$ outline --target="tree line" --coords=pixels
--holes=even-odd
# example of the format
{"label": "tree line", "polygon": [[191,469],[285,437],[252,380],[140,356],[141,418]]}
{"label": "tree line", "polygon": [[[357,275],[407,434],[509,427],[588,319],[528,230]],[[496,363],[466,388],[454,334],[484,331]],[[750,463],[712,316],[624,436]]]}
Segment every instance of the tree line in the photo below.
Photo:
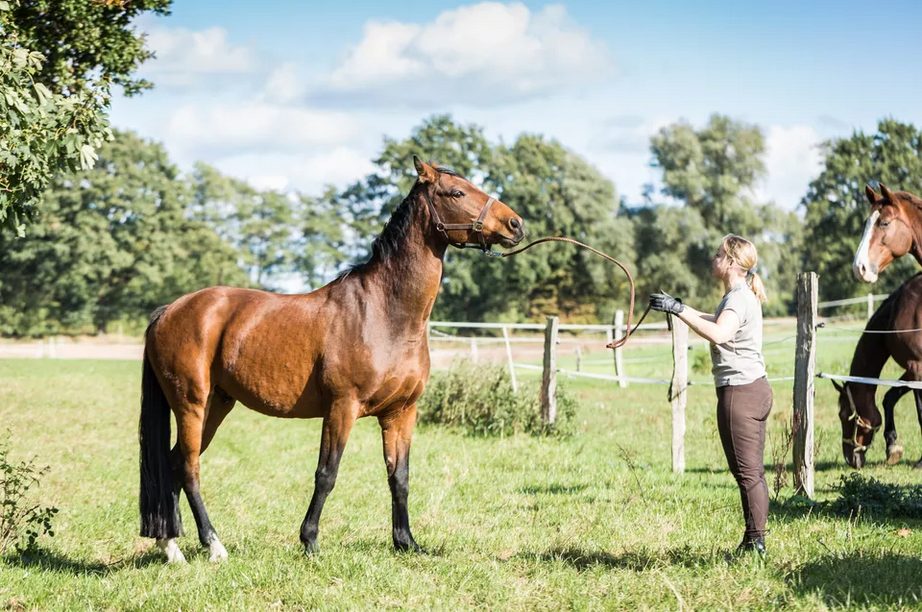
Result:
{"label": "tree line", "polygon": [[[807,269],[819,271],[824,298],[856,295],[868,290],[851,278],[850,264],[865,215],[864,182],[875,179],[908,190],[922,191],[922,135],[914,126],[884,119],[874,134],[857,133],[824,144],[824,165],[801,201],[801,214],[752,199],[753,185],[764,173],[764,141],[760,128],[716,114],[700,129],[683,122],[662,128],[651,140],[651,163],[662,171],[662,191],[648,190],[643,202],[630,203],[619,196],[615,185],[587,161],[557,142],[535,134],[522,134],[510,144],[489,141],[480,126],[460,124],[445,114],[427,118],[404,139],[385,139],[373,172],[350,185],[316,195],[256,189],[201,162],[185,174],[174,165],[162,145],[119,130],[100,150],[94,168],[58,173],[42,194],[40,212],[22,236],[10,231],[0,233],[0,334],[18,336],[111,331],[116,323],[138,331],[150,311],[184,293],[217,283],[277,290],[294,283],[313,289],[368,255],[371,242],[415,180],[411,157],[418,152],[475,180],[524,216],[530,237],[565,234],[619,258],[635,271],[639,296],[661,288],[703,306],[719,298],[709,275],[710,259],[721,235],[732,232],[753,238],[760,250],[759,268],[771,297],[766,313],[779,315],[791,312],[794,274]],[[432,316],[452,320],[535,321],[552,312],[574,322],[610,321],[614,309],[627,306],[627,281],[617,268],[581,249],[555,243],[503,261],[468,250],[447,252],[444,285]],[[911,262],[899,263],[908,269],[884,275],[882,291],[892,288],[910,273]]]}

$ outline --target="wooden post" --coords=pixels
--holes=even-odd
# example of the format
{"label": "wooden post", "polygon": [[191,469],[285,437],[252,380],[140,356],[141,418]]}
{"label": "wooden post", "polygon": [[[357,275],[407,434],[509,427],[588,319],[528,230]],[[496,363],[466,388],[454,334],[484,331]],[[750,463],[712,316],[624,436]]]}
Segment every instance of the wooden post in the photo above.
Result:
{"label": "wooden post", "polygon": [[870,320],[874,313],[874,294],[871,292],[869,292],[867,298],[867,319]]}
{"label": "wooden post", "polygon": [[476,339],[472,337],[470,341],[470,346],[471,358],[472,362],[477,363],[479,355],[478,354],[478,349]]}
{"label": "wooden post", "polygon": [[683,473],[685,469],[684,440],[686,425],[685,415],[686,411],[688,380],[688,325],[677,317],[671,315],[674,369],[669,389],[669,397],[672,408],[672,461],[673,471],[677,473]]}
{"label": "wooden post", "polygon": [[818,291],[818,278],[815,272],[798,273],[796,288],[797,310],[797,342],[795,351],[795,377],[793,395],[792,431],[793,439],[794,487],[796,493],[803,494],[812,499],[814,495],[814,418],[816,330]]}
{"label": "wooden post", "polygon": [[[623,347],[614,348],[615,373],[620,378],[626,376],[623,361]],[[614,326],[616,339],[621,339],[626,332],[624,329],[624,311],[619,309],[615,312]],[[618,383],[620,388],[627,388],[627,380],[621,379]]]}
{"label": "wooden post", "polygon": [[579,345],[577,345],[575,350],[576,356],[575,354],[576,360],[576,371],[579,372],[581,371],[581,364],[582,358],[581,349]]}
{"label": "wooden post", "polygon": [[502,329],[504,340],[508,365],[513,392],[517,392],[518,388],[516,375],[513,360],[509,332],[508,328],[504,326]]}
{"label": "wooden post", "polygon": [[559,329],[559,319],[555,316],[548,316],[545,334],[543,373],[540,399],[543,419],[546,424],[553,424],[556,419],[557,406],[556,401],[557,372],[556,351]]}

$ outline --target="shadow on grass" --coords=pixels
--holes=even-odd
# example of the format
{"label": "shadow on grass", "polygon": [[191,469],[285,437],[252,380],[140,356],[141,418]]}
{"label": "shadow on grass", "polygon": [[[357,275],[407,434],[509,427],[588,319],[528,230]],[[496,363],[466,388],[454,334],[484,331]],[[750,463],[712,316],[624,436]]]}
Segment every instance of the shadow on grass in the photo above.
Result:
{"label": "shadow on grass", "polygon": [[12,567],[28,568],[48,572],[76,575],[90,575],[105,576],[129,568],[139,568],[154,564],[160,565],[164,563],[162,555],[158,550],[152,550],[137,556],[128,557],[108,564],[100,562],[88,562],[84,560],[71,558],[54,551],[43,549],[38,549],[18,553],[4,557],[3,562]]}
{"label": "shadow on grass", "polygon": [[696,567],[713,565],[717,561],[723,561],[723,556],[716,551],[702,553],[689,547],[680,547],[663,550],[648,550],[644,549],[614,554],[603,551],[594,551],[571,548],[551,549],[534,555],[540,560],[548,562],[563,562],[579,571],[583,571],[596,567],[627,569],[633,571],[642,571],[673,566]]}
{"label": "shadow on grass", "polygon": [[801,594],[817,594],[829,606],[862,605],[902,606],[917,604],[922,597],[922,558],[889,553],[875,554],[860,553],[852,556],[828,556],[817,559],[795,569],[786,579],[792,589]]}
{"label": "shadow on grass", "polygon": [[587,489],[588,485],[584,484],[572,485],[566,485],[557,483],[546,485],[530,485],[520,488],[517,492],[528,495],[546,494],[563,495],[568,495],[581,492]]}

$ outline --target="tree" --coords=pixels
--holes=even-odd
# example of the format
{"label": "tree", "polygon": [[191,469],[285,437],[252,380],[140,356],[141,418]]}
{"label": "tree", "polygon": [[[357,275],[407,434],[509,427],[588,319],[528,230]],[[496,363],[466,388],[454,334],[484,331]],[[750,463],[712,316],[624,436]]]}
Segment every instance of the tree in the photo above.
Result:
{"label": "tree", "polygon": [[[374,162],[379,170],[340,192],[329,192],[325,197],[332,209],[347,209],[352,228],[363,248],[356,252],[357,258],[366,257],[373,233],[377,233],[417,178],[411,160],[414,153],[455,170],[511,206],[524,217],[527,231],[533,237],[550,234],[571,236],[630,261],[633,251],[630,221],[618,215],[618,199],[613,185],[582,159],[555,142],[534,135],[521,135],[512,146],[490,144],[479,125],[458,125],[447,114],[429,117],[404,140],[385,139],[383,151]],[[610,317],[612,298],[623,299],[623,274],[614,266],[570,245],[542,245],[521,255],[502,261],[481,256],[473,250],[458,251],[450,249],[446,257],[443,289],[432,316],[457,320],[469,320],[538,318],[548,313],[559,313],[573,320],[598,320],[598,316]]]}
{"label": "tree", "polygon": [[131,133],[116,133],[113,141],[105,145],[94,169],[83,174],[71,173],[58,176],[45,194],[43,211],[24,239],[0,233],[0,333],[17,336],[62,333],[94,333],[107,328],[113,321],[143,321],[154,308],[190,291],[218,283],[246,284],[246,277],[235,264],[236,253],[205,224],[189,219],[191,198],[187,184],[181,180],[162,146],[142,140]]}
{"label": "tree", "polygon": [[714,114],[705,127],[698,130],[683,122],[664,127],[652,139],[653,166],[663,169],[663,194],[679,201],[684,207],[677,209],[664,204],[638,217],[638,242],[647,248],[639,263],[643,280],[655,279],[661,289],[678,286],[687,292],[681,297],[711,303],[722,291],[710,281],[710,260],[721,237],[729,233],[742,235],[756,243],[760,256],[758,271],[765,282],[770,301],[766,308],[766,314],[783,314],[789,310],[796,271],[796,251],[801,239],[801,227],[794,213],[782,210],[772,203],[756,203],[751,196],[755,182],[764,175],[764,141],[760,128]]}
{"label": "tree", "polygon": [[93,168],[99,146],[111,136],[106,115],[111,83],[122,86],[127,95],[134,95],[151,84],[129,77],[139,64],[152,55],[144,47],[143,38],[131,29],[131,20],[147,11],[166,15],[170,0],[134,0],[127,2],[112,0],[0,0],[0,228],[11,229],[22,236],[27,222],[34,217],[40,196],[56,171]]}
{"label": "tree", "polygon": [[[820,175],[811,182],[801,204],[805,211],[806,236],[802,262],[805,269],[814,270],[820,275],[820,294],[825,299],[837,299],[867,293],[871,287],[854,279],[851,267],[869,209],[863,186],[881,181],[892,189],[922,193],[922,131],[912,125],[892,119],[885,119],[878,122],[877,133],[869,135],[857,130],[849,138],[833,139],[823,144],[824,163]],[[891,291],[917,270],[917,265],[910,256],[894,263],[880,278],[874,290]]]}

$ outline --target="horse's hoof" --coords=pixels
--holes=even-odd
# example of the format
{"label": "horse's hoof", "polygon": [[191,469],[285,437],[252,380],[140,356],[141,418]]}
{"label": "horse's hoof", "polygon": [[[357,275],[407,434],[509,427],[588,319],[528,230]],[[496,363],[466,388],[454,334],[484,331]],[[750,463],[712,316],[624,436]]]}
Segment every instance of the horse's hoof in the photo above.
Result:
{"label": "horse's hoof", "polygon": [[209,560],[215,563],[222,562],[228,559],[228,554],[225,548],[219,540],[214,539],[209,546]]}
{"label": "horse's hoof", "polygon": [[186,559],[179,548],[174,538],[170,538],[156,541],[158,546],[166,556],[168,564],[182,564],[186,563]]}
{"label": "horse's hoof", "polygon": [[889,465],[895,465],[899,463],[902,457],[903,453],[903,447],[899,445],[892,445],[887,448],[887,458],[886,463]]}
{"label": "horse's hoof", "polygon": [[305,555],[310,556],[319,553],[319,547],[316,541],[311,542],[304,542],[303,545]]}
{"label": "horse's hoof", "polygon": [[914,464],[913,469],[918,470],[922,470],[922,459],[919,460],[919,461]]}
{"label": "horse's hoof", "polygon": [[399,542],[395,541],[394,544],[395,549],[399,552],[413,553],[420,554],[425,554],[426,551],[414,541],[412,540],[408,542]]}

